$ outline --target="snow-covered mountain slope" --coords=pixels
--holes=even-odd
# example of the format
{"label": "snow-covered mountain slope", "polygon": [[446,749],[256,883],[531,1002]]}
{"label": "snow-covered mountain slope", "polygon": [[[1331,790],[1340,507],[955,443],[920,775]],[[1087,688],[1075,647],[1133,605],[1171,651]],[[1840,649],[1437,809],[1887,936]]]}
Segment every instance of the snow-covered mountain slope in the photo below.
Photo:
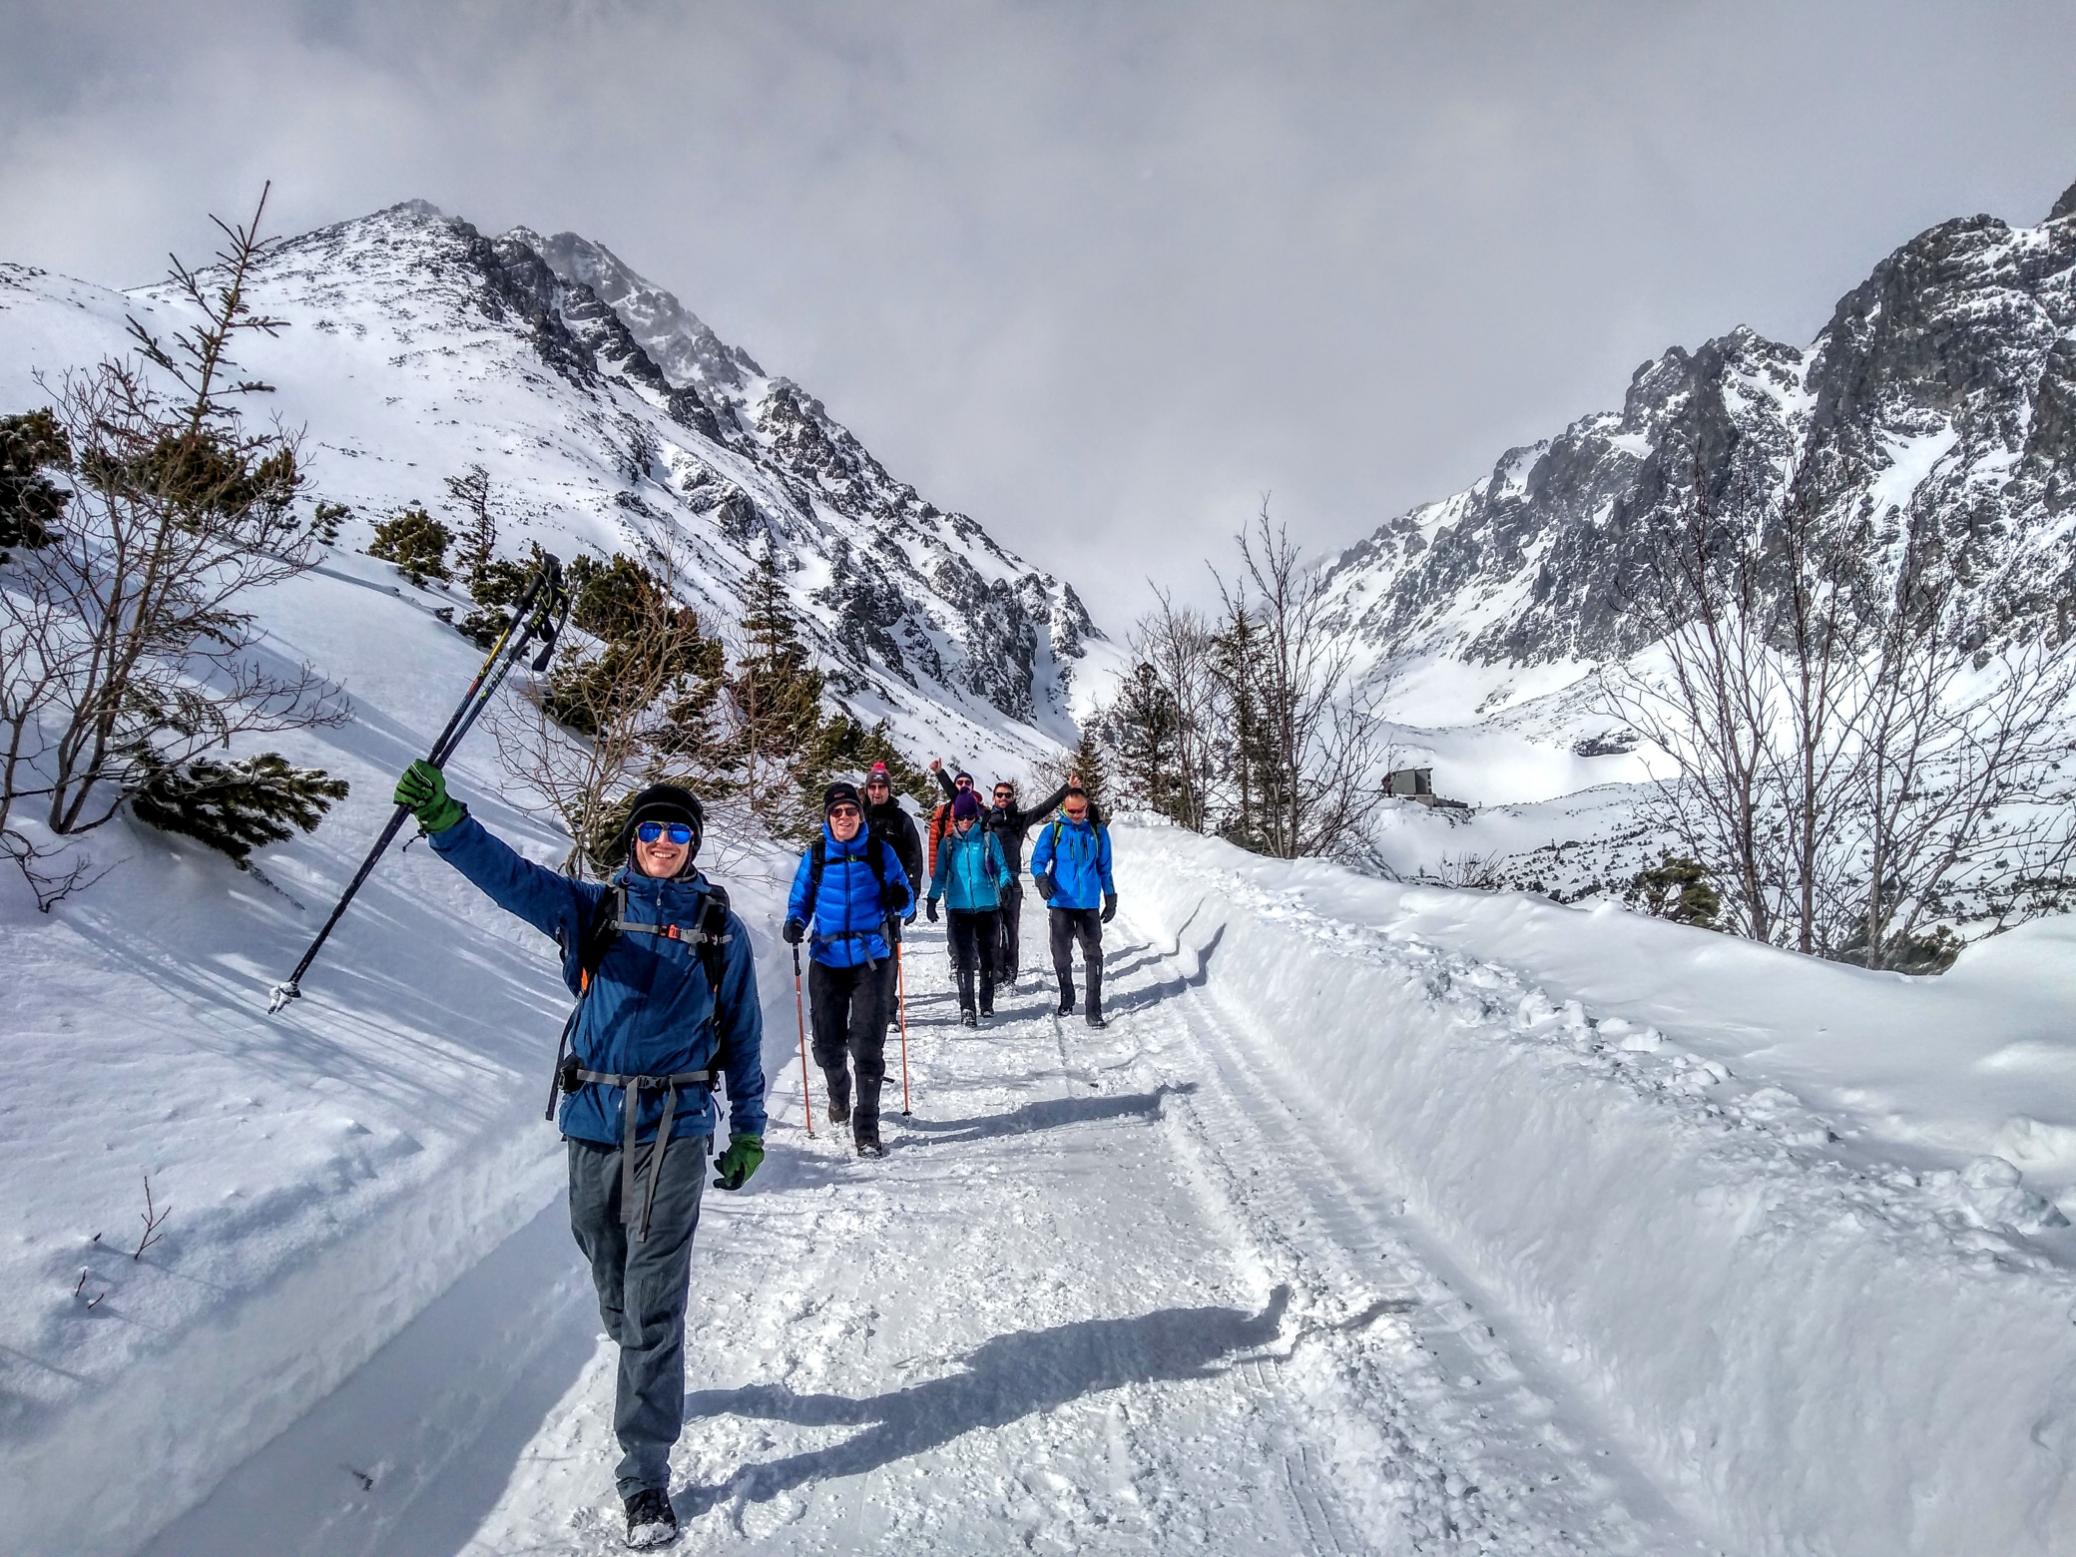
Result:
{"label": "snow-covered mountain slope", "polygon": [[[1987,216],[1944,222],[1901,246],[1839,303],[1827,328],[1806,348],[1770,341],[1743,327],[1691,351],[1676,347],[1636,370],[1622,409],[1585,416],[1555,436],[1502,454],[1489,475],[1464,491],[1389,520],[1331,564],[1336,624],[1368,668],[1380,674],[1442,658],[1452,665],[1453,723],[1559,690],[1600,664],[1643,649],[1650,632],[1635,604],[1656,539],[1692,509],[1698,483],[1713,514],[1754,522],[1782,501],[1808,502],[1821,523],[1853,538],[1877,587],[1891,573],[1905,536],[1936,536],[1972,589],[1971,612],[1986,637],[2028,636],[2076,611],[2076,186],[2040,226],[2014,228]],[[1582,704],[1566,716],[1575,733],[1584,726]]]}
{"label": "snow-covered mountain slope", "polygon": [[[682,593],[724,632],[740,617],[742,589],[757,553],[774,550],[836,696],[869,721],[884,716],[914,753],[945,750],[1020,766],[1033,747],[1073,741],[1076,714],[1114,672],[1117,651],[1095,628],[1071,586],[1021,562],[966,516],[942,512],[894,479],[811,396],[720,341],[670,295],[636,276],[604,249],[567,234],[545,241],[523,228],[493,240],[417,201],[288,240],[257,269],[253,305],[288,322],[283,335],[248,352],[250,369],[278,387],[262,408],[306,430],[316,495],[352,505],[342,544],[364,546],[372,522],[413,501],[441,511],[444,479],[481,463],[492,479],[502,552],[521,552],[530,539],[559,552],[673,549],[683,566]],[[122,294],[16,266],[0,265],[0,404],[22,410],[48,399],[32,381],[124,350],[123,317],[134,312],[159,332],[178,326],[181,305],[160,288]]]}

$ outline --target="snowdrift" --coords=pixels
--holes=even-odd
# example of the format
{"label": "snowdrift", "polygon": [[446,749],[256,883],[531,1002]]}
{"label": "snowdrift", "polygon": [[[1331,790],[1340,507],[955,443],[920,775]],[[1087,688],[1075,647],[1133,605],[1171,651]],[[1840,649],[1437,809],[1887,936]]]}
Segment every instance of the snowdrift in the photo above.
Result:
{"label": "snowdrift", "polygon": [[[2010,1072],[2024,1072],[2036,1143],[2074,1112],[2068,928],[1986,948],[1941,982],[1817,965],[1699,931],[1527,898],[1399,887],[1317,864],[1273,863],[1170,829],[1119,828],[1119,878],[1136,925],[1182,957],[1237,1018],[1255,1024],[1315,1091],[1320,1127],[1355,1139],[1457,1263],[1633,1445],[1644,1466],[1732,1551],[1837,1557],[2068,1552],[2076,1524],[2076,1243],[2065,1218],[1993,1150]],[[1881,1082],[1857,1091],[1863,1065]]]}

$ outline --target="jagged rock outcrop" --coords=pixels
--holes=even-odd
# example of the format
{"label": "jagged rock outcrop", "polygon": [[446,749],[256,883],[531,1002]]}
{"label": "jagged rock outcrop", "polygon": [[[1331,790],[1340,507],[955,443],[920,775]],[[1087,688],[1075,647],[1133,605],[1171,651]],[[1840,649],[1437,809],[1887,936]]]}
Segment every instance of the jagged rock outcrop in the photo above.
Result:
{"label": "jagged rock outcrop", "polygon": [[1438,651],[1488,665],[1607,660],[1642,648],[1651,633],[1638,599],[1664,535],[1703,505],[1712,522],[1763,525],[1787,503],[1803,504],[1862,556],[1867,609],[1876,609],[1906,540],[1937,546],[1972,592],[1971,608],[1983,636],[2027,635],[2069,616],[2076,594],[2076,187],[2040,227],[2014,228],[1984,215],[1942,223],[1900,247],[1839,302],[1825,331],[1807,349],[1770,341],[1743,327],[1690,352],[1676,347],[1637,368],[1620,412],[1586,416],[1552,439],[1507,453],[1477,486],[1387,522],[1331,565],[1336,623],[1372,662],[1413,651]]}

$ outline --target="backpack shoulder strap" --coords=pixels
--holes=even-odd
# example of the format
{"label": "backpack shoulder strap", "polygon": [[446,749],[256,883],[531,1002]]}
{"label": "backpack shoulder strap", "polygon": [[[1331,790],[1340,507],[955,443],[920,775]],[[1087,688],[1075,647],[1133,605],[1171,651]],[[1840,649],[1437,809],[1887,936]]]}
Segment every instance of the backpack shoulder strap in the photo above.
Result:
{"label": "backpack shoulder strap", "polygon": [[718,1004],[724,968],[723,950],[728,937],[728,921],[730,913],[730,900],[726,888],[711,882],[697,926],[699,936],[698,953],[710,983],[716,1024],[719,1019]]}
{"label": "backpack shoulder strap", "polygon": [[805,922],[812,923],[814,916],[820,886],[827,862],[826,835],[818,835],[813,842],[809,852],[810,866],[803,918]]}
{"label": "backpack shoulder strap", "polygon": [[617,924],[625,918],[626,897],[624,884],[615,882],[601,897],[592,922],[585,929],[579,948],[579,968],[580,990],[588,990],[589,983],[596,973],[611,942],[618,933]]}

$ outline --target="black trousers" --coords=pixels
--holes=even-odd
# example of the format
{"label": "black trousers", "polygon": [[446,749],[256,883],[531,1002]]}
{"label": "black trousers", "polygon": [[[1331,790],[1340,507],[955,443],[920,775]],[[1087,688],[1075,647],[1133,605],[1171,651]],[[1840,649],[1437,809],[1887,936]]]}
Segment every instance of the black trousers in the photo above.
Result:
{"label": "black trousers", "polygon": [[999,914],[995,911],[968,911],[952,909],[947,912],[947,934],[952,962],[957,976],[961,1010],[974,1010],[977,973],[979,1007],[992,1011],[995,982],[995,955]]}
{"label": "black trousers", "polygon": [[1023,888],[1021,878],[1017,878],[1005,889],[998,922],[996,977],[1004,982],[1015,982],[1020,970],[1020,935]]}
{"label": "black trousers", "polygon": [[[815,961],[809,968],[808,985],[814,1059],[824,1072],[832,1119],[846,1114],[876,1120],[884,1074],[884,988],[893,966],[890,957],[877,965],[834,968]],[[856,1077],[856,1099],[853,1113],[851,1075]]]}
{"label": "black trousers", "polygon": [[1050,943],[1053,962],[1060,985],[1062,1002],[1073,1001],[1072,956],[1074,946],[1078,943],[1082,952],[1086,984],[1085,1012],[1092,1017],[1101,1013],[1102,952],[1101,945],[1102,928],[1099,910],[1054,907],[1049,910]]}

